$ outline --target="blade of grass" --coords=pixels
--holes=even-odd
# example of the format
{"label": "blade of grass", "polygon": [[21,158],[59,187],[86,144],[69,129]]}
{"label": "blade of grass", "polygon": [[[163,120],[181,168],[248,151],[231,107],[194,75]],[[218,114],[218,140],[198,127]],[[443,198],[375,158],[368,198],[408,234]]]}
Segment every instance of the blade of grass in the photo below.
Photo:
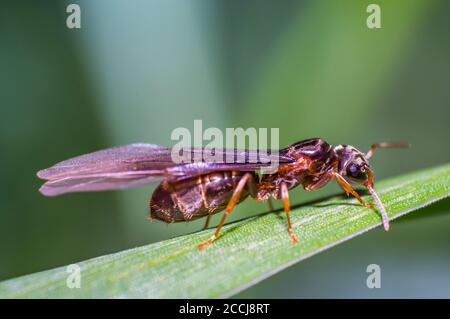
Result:
{"label": "blade of grass", "polygon": [[[382,220],[375,210],[362,207],[353,199],[336,196],[324,200],[293,208],[291,215],[294,229],[300,241],[298,245],[291,245],[287,231],[283,212],[267,213],[226,225],[221,236],[214,244],[203,250],[198,250],[196,245],[209,237],[214,230],[210,229],[133,249],[92,259],[77,264],[81,267],[81,289],[69,289],[66,284],[68,274],[65,266],[1,282],[0,287],[0,298],[31,298],[40,297],[47,298],[96,297],[172,298],[181,297],[225,297],[230,296],[302,260],[380,225]],[[450,164],[441,166],[390,179],[379,183],[375,186],[391,220],[444,198],[450,195]],[[391,231],[396,231],[394,222]],[[371,201],[367,194],[364,198]]]}

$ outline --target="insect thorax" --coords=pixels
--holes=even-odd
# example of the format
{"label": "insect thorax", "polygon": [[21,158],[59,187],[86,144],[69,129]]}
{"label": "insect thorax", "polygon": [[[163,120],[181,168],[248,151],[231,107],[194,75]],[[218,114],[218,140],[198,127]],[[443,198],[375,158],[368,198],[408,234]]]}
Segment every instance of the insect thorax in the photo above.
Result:
{"label": "insect thorax", "polygon": [[336,155],[332,146],[322,139],[318,138],[314,138],[296,143],[282,150],[281,153],[285,156],[291,157],[294,161],[288,164],[280,165],[277,173],[262,176],[259,188],[258,199],[268,199],[269,197],[280,198],[281,183],[286,183],[288,189],[291,189],[301,184],[306,188],[310,184],[314,183],[331,170],[336,163]]}

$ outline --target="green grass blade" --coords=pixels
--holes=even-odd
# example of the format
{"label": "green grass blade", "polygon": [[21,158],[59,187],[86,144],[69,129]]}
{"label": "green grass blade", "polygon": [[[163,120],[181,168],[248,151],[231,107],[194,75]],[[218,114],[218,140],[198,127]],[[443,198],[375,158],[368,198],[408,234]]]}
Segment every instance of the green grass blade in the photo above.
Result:
{"label": "green grass blade", "polygon": [[[210,229],[133,249],[92,259],[77,264],[81,267],[81,289],[69,289],[66,284],[68,274],[65,266],[1,282],[0,287],[0,297],[7,298],[19,297],[23,298],[120,297],[149,297],[153,298],[198,297],[225,297],[230,296],[258,282],[291,265],[351,238],[380,225],[380,215],[374,210],[361,207],[355,199],[336,196],[321,201],[307,204],[294,208],[291,214],[294,229],[300,241],[298,245],[291,245],[287,231],[283,212],[263,214],[226,225],[219,239],[211,246],[201,251],[196,248],[197,244],[210,236],[214,229]],[[375,186],[387,210],[391,220],[444,198],[450,195],[450,163],[442,166],[421,171],[379,182]],[[395,232],[395,221],[390,228]],[[369,195],[364,197],[371,202]]]}

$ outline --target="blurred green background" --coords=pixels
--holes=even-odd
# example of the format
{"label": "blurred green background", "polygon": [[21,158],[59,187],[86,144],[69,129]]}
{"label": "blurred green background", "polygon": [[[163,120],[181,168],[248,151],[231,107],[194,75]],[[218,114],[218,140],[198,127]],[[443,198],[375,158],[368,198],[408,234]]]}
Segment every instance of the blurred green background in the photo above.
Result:
{"label": "blurred green background", "polygon": [[[282,146],[310,137],[323,137],[333,144],[350,144],[364,150],[376,141],[407,140],[414,146],[408,150],[385,150],[377,152],[371,161],[378,179],[448,162],[450,158],[449,140],[450,100],[450,2],[445,0],[347,1],[229,1],[166,1],[3,1],[0,11],[0,280],[14,277],[161,240],[200,229],[203,221],[172,225],[146,221],[148,200],[154,186],[124,191],[74,194],[46,199],[37,191],[41,183],[34,175],[38,170],[70,157],[106,147],[135,142],[173,145],[169,135],[175,127],[193,128],[193,119],[202,119],[204,127],[279,127]],[[450,200],[446,200],[393,222],[390,233],[377,229],[294,266],[241,293],[236,297],[450,297]],[[339,188],[331,183],[320,191],[308,193],[299,188],[291,193],[293,204],[339,192]],[[371,30],[366,27],[367,7],[371,2],[381,5],[382,29]],[[77,2],[81,8],[82,29],[66,28],[66,5]],[[366,288],[367,264],[380,264],[382,272],[382,289]],[[266,210],[266,205],[249,201],[239,206],[229,220],[235,220]]]}

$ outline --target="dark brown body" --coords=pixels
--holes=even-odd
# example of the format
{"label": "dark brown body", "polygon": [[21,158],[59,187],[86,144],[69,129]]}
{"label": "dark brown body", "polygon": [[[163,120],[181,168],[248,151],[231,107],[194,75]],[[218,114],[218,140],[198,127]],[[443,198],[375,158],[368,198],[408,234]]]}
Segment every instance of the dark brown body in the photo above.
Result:
{"label": "dark brown body", "polygon": [[[245,173],[236,171],[225,171],[200,176],[193,178],[187,179],[177,183],[169,183],[167,180],[160,183],[160,184],[153,193],[150,204],[151,212],[151,218],[157,219],[169,223],[187,221],[213,214],[222,211],[230,200],[236,185]],[[250,193],[245,189],[240,197],[240,201],[244,200]]]}
{"label": "dark brown body", "polygon": [[301,184],[308,190],[316,189],[324,185],[329,179],[320,178],[334,168],[335,158],[333,147],[324,140],[317,138],[299,142],[279,151],[283,155],[288,155],[296,158],[295,162],[279,166],[276,173],[263,175],[260,177],[253,172],[237,171],[229,171],[217,172],[187,179],[179,182],[171,183],[167,180],[162,181],[154,192],[150,202],[150,217],[169,223],[187,221],[217,213],[223,210],[229,202],[240,179],[247,173],[251,173],[253,177],[254,190],[248,188],[248,184],[240,195],[239,202],[245,199],[250,195],[258,200],[266,200],[272,197],[276,199],[281,198],[281,183],[285,183],[289,190]]}

